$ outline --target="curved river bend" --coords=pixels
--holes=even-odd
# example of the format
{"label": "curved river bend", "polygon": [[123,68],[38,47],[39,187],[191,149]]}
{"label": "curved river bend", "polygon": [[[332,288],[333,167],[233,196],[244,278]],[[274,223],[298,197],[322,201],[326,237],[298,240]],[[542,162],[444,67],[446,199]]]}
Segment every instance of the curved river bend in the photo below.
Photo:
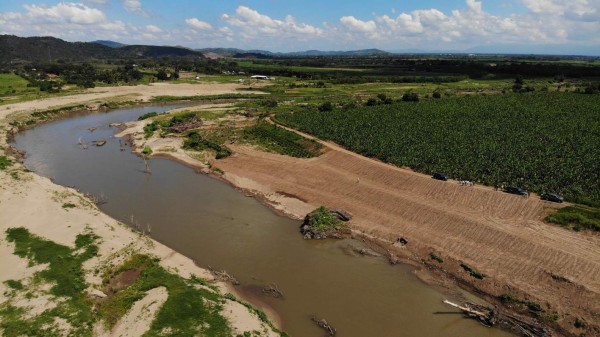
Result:
{"label": "curved river bend", "polygon": [[[150,159],[151,175],[144,174],[143,160],[128,151],[120,151],[119,140],[112,137],[114,131],[108,124],[130,121],[147,112],[154,111],[160,112],[182,106],[155,106],[122,109],[107,113],[88,113],[42,125],[18,135],[15,141],[16,147],[27,152],[25,164],[30,170],[51,178],[58,184],[75,187],[92,195],[105,197],[108,202],[100,207],[104,212],[125,223],[137,222],[143,229],[151,228],[152,237],[191,258],[200,266],[226,270],[241,281],[240,290],[255,304],[270,306],[281,316],[283,330],[296,337],[323,336],[324,332],[309,321],[312,315],[325,319],[336,328],[340,337],[390,336],[507,337],[512,335],[497,329],[487,328],[452,311],[442,303],[443,295],[419,281],[408,266],[391,266],[383,259],[359,256],[353,253],[352,247],[360,247],[361,243],[353,240],[335,241],[305,241],[299,233],[299,222],[279,216],[253,198],[248,198],[226,184],[173,161],[162,159]],[[260,290],[267,284],[275,284],[284,294],[283,300],[262,296]],[[106,146],[82,150],[77,143],[79,138],[88,142],[104,138],[108,140]],[[94,133],[87,130],[96,127]]]}

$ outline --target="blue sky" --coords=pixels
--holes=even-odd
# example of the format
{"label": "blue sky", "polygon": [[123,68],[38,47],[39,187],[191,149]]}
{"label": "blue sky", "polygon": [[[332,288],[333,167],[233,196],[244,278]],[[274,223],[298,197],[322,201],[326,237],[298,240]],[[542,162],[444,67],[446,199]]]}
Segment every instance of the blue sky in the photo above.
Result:
{"label": "blue sky", "polygon": [[600,54],[600,0],[480,0],[447,0],[443,1],[389,0],[367,1],[341,0],[247,0],[243,1],[231,0],[78,0],[65,1],[47,0],[12,0],[0,2],[0,33],[24,36],[52,35],[70,41],[89,41],[99,39],[107,39],[129,44],[181,45],[193,48],[212,47],[234,47],[246,49],[266,49],[274,51],[293,51],[310,49],[341,50],[376,48],[387,50],[461,51],[476,48],[499,52],[579,54]]}

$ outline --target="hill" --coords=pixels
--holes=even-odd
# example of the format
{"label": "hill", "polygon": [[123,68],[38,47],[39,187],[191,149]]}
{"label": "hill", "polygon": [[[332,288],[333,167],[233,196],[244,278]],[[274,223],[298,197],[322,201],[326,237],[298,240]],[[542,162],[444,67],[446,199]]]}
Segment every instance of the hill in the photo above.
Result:
{"label": "hill", "polygon": [[126,59],[149,58],[172,57],[203,57],[202,53],[185,48],[178,47],[133,45],[116,48],[107,46],[103,44],[86,42],[69,42],[53,37],[30,37],[26,38],[9,35],[0,35],[0,64],[38,62],[48,62],[60,60],[69,61],[88,61],[96,59],[111,59],[122,58]]}
{"label": "hill", "polygon": [[107,40],[97,40],[95,41],[90,42],[102,45],[113,48],[119,48],[127,45],[118,42]]}
{"label": "hill", "polygon": [[52,37],[34,37],[24,38],[11,35],[0,35],[0,50],[3,50],[0,54],[0,63],[17,63],[41,61],[55,61],[60,59],[70,61],[75,60],[100,59],[115,57],[117,54],[115,49],[100,44],[80,42],[67,42],[63,40]]}

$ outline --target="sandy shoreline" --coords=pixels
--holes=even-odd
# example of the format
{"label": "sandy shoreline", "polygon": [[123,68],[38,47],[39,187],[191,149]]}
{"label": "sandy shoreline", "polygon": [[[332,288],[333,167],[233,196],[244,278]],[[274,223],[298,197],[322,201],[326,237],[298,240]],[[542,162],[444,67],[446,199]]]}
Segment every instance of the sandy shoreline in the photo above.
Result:
{"label": "sandy shoreline", "polygon": [[[61,300],[49,295],[47,286],[33,286],[32,279],[35,273],[45,269],[46,265],[30,266],[26,259],[14,255],[14,244],[7,241],[5,231],[9,228],[24,227],[31,233],[40,237],[68,247],[73,247],[77,235],[89,231],[98,236],[98,255],[84,263],[85,280],[89,287],[87,291],[90,297],[103,297],[102,271],[118,266],[134,254],[145,254],[159,258],[161,266],[172,273],[188,278],[194,275],[210,281],[217,285],[221,294],[232,293],[237,296],[235,288],[226,283],[218,281],[210,272],[195,265],[193,261],[160,243],[105,215],[90,200],[74,189],[57,185],[48,179],[26,171],[10,153],[6,138],[16,129],[8,123],[13,120],[28,120],[31,112],[75,104],[95,106],[107,101],[136,98],[140,102],[157,95],[188,96],[235,93],[239,86],[228,84],[204,84],[194,85],[180,84],[109,88],[96,88],[74,96],[65,96],[30,102],[4,105],[0,111],[0,155],[6,155],[14,163],[5,170],[0,170],[0,268],[0,303],[8,303],[27,309],[33,317],[53,307]],[[112,331],[106,331],[100,322],[94,328],[94,336],[140,336],[148,330],[158,309],[166,299],[165,289],[156,289],[151,291],[125,315]],[[261,336],[279,336],[276,332],[256,315],[238,302],[226,299],[221,313],[228,321],[235,335],[250,331],[259,331]],[[5,281],[9,280],[19,282],[31,288],[32,298],[25,300],[17,297]],[[68,322],[58,320],[55,328],[66,333],[72,329]],[[279,320],[276,313],[268,312],[270,318],[278,324]]]}

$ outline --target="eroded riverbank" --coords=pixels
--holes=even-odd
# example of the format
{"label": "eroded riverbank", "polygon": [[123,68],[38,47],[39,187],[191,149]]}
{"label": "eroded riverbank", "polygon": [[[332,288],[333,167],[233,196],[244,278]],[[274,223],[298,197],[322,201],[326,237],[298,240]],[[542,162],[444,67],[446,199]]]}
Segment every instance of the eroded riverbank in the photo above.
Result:
{"label": "eroded riverbank", "polygon": [[[253,195],[277,211],[295,218],[300,218],[320,204],[343,208],[356,215],[351,224],[356,234],[373,242],[382,253],[392,259],[427,267],[418,272],[422,279],[447,289],[455,289],[457,285],[484,296],[494,304],[503,305],[508,312],[520,312],[525,317],[532,315],[561,334],[579,334],[578,320],[595,321],[600,303],[598,277],[599,237],[593,233],[575,233],[543,222],[543,218],[559,206],[533,198],[525,199],[499,192],[484,186],[466,188],[455,183],[436,181],[427,176],[357,155],[332,143],[323,142],[325,149],[319,158],[299,159],[267,152],[242,142],[232,141],[227,144],[234,155],[225,159],[203,158],[199,161],[184,153],[160,152],[163,145],[179,149],[183,141],[180,137],[146,138],[138,133],[145,122],[137,122],[123,132],[135,140],[138,153],[145,145],[157,149],[160,156],[168,156],[211,173],[228,182],[245,193]],[[401,247],[392,245],[400,235],[407,237],[411,244]],[[538,310],[531,313],[527,304]]]}

